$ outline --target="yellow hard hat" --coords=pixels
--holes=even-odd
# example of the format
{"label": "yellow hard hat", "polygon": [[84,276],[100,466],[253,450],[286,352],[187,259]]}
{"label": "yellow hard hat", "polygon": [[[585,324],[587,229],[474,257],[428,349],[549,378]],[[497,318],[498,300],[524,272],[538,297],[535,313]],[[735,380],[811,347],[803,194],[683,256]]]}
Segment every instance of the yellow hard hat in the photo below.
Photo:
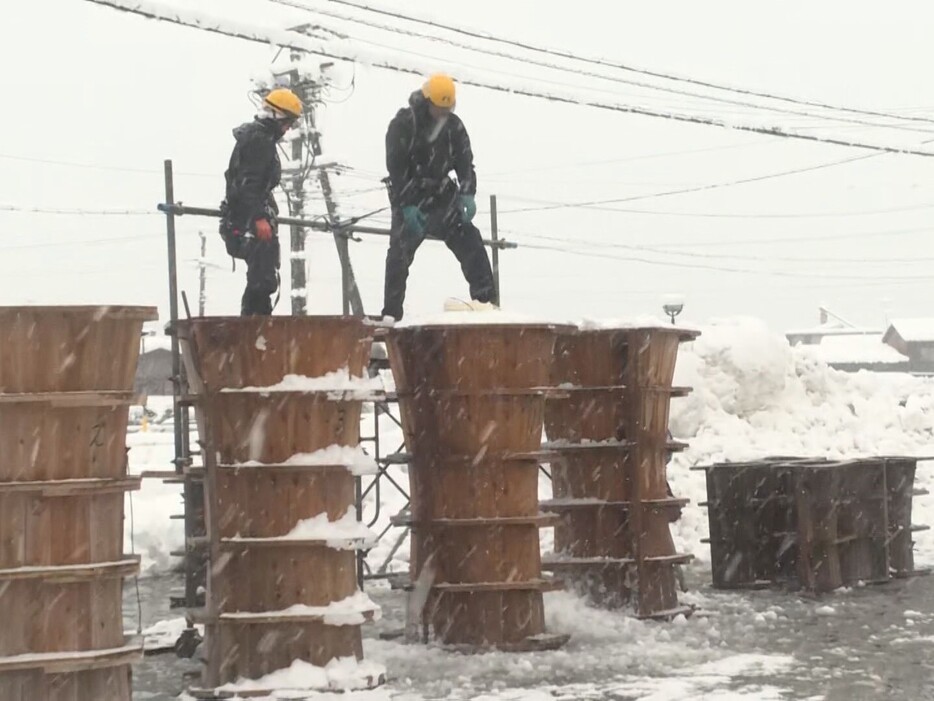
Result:
{"label": "yellow hard hat", "polygon": [[422,93],[433,105],[443,108],[453,108],[455,105],[455,84],[453,79],[449,75],[439,73],[429,77],[422,87]]}
{"label": "yellow hard hat", "polygon": [[264,99],[266,105],[297,119],[301,117],[303,109],[302,101],[290,90],[286,88],[276,88],[268,93]]}

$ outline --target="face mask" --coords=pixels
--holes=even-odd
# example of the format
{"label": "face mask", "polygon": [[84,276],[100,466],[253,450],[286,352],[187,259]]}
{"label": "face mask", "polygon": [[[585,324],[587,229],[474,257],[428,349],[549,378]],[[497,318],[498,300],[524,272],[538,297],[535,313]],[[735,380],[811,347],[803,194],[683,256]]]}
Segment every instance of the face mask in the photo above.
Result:
{"label": "face mask", "polygon": [[428,135],[429,144],[435,141],[448,120],[448,115],[444,115],[434,120],[432,129]]}

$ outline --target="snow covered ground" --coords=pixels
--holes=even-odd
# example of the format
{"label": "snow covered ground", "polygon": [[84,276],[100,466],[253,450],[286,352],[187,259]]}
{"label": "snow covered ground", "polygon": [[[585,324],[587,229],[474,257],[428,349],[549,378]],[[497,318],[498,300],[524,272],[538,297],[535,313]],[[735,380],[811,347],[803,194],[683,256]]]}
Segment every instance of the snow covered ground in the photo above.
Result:
{"label": "snow covered ground", "polygon": [[[366,643],[366,657],[387,666],[391,682],[379,690],[332,697],[345,701],[397,699],[483,699],[487,701],[543,701],[547,699],[718,699],[841,698],[834,689],[851,688],[850,698],[908,698],[900,695],[887,696],[889,655],[925,647],[934,639],[934,619],[922,603],[934,588],[924,577],[914,584],[841,592],[819,601],[773,592],[737,594],[709,590],[709,550],[699,541],[707,535],[703,474],[688,468],[713,461],[781,454],[836,457],[885,454],[934,455],[934,379],[866,373],[848,374],[835,371],[753,319],[731,319],[702,326],[703,336],[682,348],[675,384],[694,386],[693,394],[674,403],[670,428],[691,447],[674,458],[668,474],[675,493],[693,500],[673,529],[678,547],[698,557],[686,570],[691,591],[684,599],[710,614],[666,624],[649,623],[592,609],[567,592],[547,595],[546,607],[549,630],[572,633],[572,641],[561,651],[523,655],[455,656],[436,647],[411,646],[369,638]],[[180,512],[179,488],[148,480],[134,500],[136,550],[142,553],[147,576],[157,579],[173,563],[167,552],[182,546],[181,521],[170,521],[167,514]],[[171,422],[129,436],[131,469],[166,469],[172,453]],[[392,571],[407,570],[407,542],[390,556],[400,531],[392,528],[368,556],[374,570],[387,560]],[[377,585],[367,591],[385,608],[380,630],[401,624],[400,596]],[[384,482],[375,529],[378,533],[404,504],[404,497]],[[916,562],[919,567],[934,565],[934,535],[917,533]],[[914,522],[934,524],[934,504],[929,496],[915,499]],[[934,488],[930,462],[921,462],[916,486]],[[394,448],[402,437],[383,420],[384,442]],[[848,639],[879,654],[867,662],[865,652],[848,648]],[[543,549],[551,549],[551,531],[543,531]],[[376,502],[368,502],[364,520],[375,514]],[[399,468],[395,478],[406,487],[404,468]],[[903,599],[922,613],[901,608]],[[542,497],[548,496],[550,486],[542,482]]]}

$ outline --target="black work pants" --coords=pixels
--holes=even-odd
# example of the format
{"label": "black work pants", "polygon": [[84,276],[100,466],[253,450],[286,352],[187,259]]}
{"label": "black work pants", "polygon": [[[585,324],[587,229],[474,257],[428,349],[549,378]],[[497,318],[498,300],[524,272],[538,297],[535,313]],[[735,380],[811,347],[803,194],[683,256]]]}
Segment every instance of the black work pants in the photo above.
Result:
{"label": "black work pants", "polygon": [[280,247],[278,237],[274,236],[270,241],[264,241],[254,238],[250,238],[244,242],[244,256],[247,266],[247,280],[241,303],[241,316],[262,315],[271,315],[273,310],[272,295],[276,293],[279,286]]}
{"label": "black work pants", "polygon": [[490,261],[479,230],[470,222],[465,221],[456,200],[445,206],[438,206],[424,210],[428,220],[421,234],[411,231],[405,226],[401,209],[393,206],[390,243],[386,260],[383,316],[390,316],[397,320],[402,319],[408,274],[418,248],[428,235],[439,237],[454,254],[459,262],[464,276],[469,285],[471,299],[481,302],[491,302],[494,298],[494,283]]}

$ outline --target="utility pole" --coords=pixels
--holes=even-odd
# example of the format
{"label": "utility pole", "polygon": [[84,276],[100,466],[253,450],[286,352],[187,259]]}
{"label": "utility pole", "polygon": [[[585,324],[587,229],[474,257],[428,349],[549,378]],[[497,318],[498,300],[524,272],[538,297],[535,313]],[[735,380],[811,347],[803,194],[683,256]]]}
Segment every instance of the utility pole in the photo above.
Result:
{"label": "utility pole", "polygon": [[[336,230],[340,222],[338,208],[326,165],[312,165],[322,152],[321,135],[317,127],[316,112],[318,106],[322,104],[321,91],[328,84],[324,74],[332,64],[322,64],[317,74],[311,74],[298,65],[307,55],[296,50],[289,54],[294,67],[278,76],[288,78],[289,87],[302,98],[305,108],[305,131],[303,138],[292,140],[290,155],[292,165],[286,172],[289,177],[289,198],[292,216],[299,219],[304,218],[307,193],[305,182],[313,170],[317,171],[318,182],[324,199],[329,223],[334,227],[334,238],[342,271],[342,313],[362,316],[364,312],[362,302],[350,259],[347,235]],[[290,268],[292,292],[291,307],[293,316],[307,314],[307,264],[305,250],[305,228],[293,224],[290,229]]]}
{"label": "utility pole", "polygon": [[[347,315],[363,316],[364,312],[361,298],[350,259],[348,239],[346,235],[336,229],[340,222],[337,205],[334,197],[328,169],[322,166],[318,171],[318,179],[328,214],[329,223],[334,227],[334,239],[341,267],[342,291],[342,314]],[[310,135],[312,152],[317,156],[322,154],[321,134],[317,127],[316,115],[313,108],[311,114],[312,129]],[[325,63],[320,65],[321,81],[317,84],[317,92],[325,84],[327,70],[334,64]],[[312,104],[320,104],[317,98]]]}
{"label": "utility pole", "polygon": [[199,274],[199,317],[205,316],[206,298],[206,237],[203,231],[199,231],[200,245]]}
{"label": "utility pole", "polygon": [[[305,247],[305,228],[292,224],[290,230],[291,315],[305,315],[307,311],[307,289]],[[303,164],[304,146],[304,139],[294,139],[291,143],[290,159],[297,166],[291,178],[291,191],[289,196],[291,215],[297,218],[303,218],[305,197],[304,182],[306,175]],[[290,88],[301,96],[301,77],[297,68],[289,71]],[[290,55],[294,63],[300,55],[294,52]],[[308,106],[309,111],[313,109],[313,104]]]}

